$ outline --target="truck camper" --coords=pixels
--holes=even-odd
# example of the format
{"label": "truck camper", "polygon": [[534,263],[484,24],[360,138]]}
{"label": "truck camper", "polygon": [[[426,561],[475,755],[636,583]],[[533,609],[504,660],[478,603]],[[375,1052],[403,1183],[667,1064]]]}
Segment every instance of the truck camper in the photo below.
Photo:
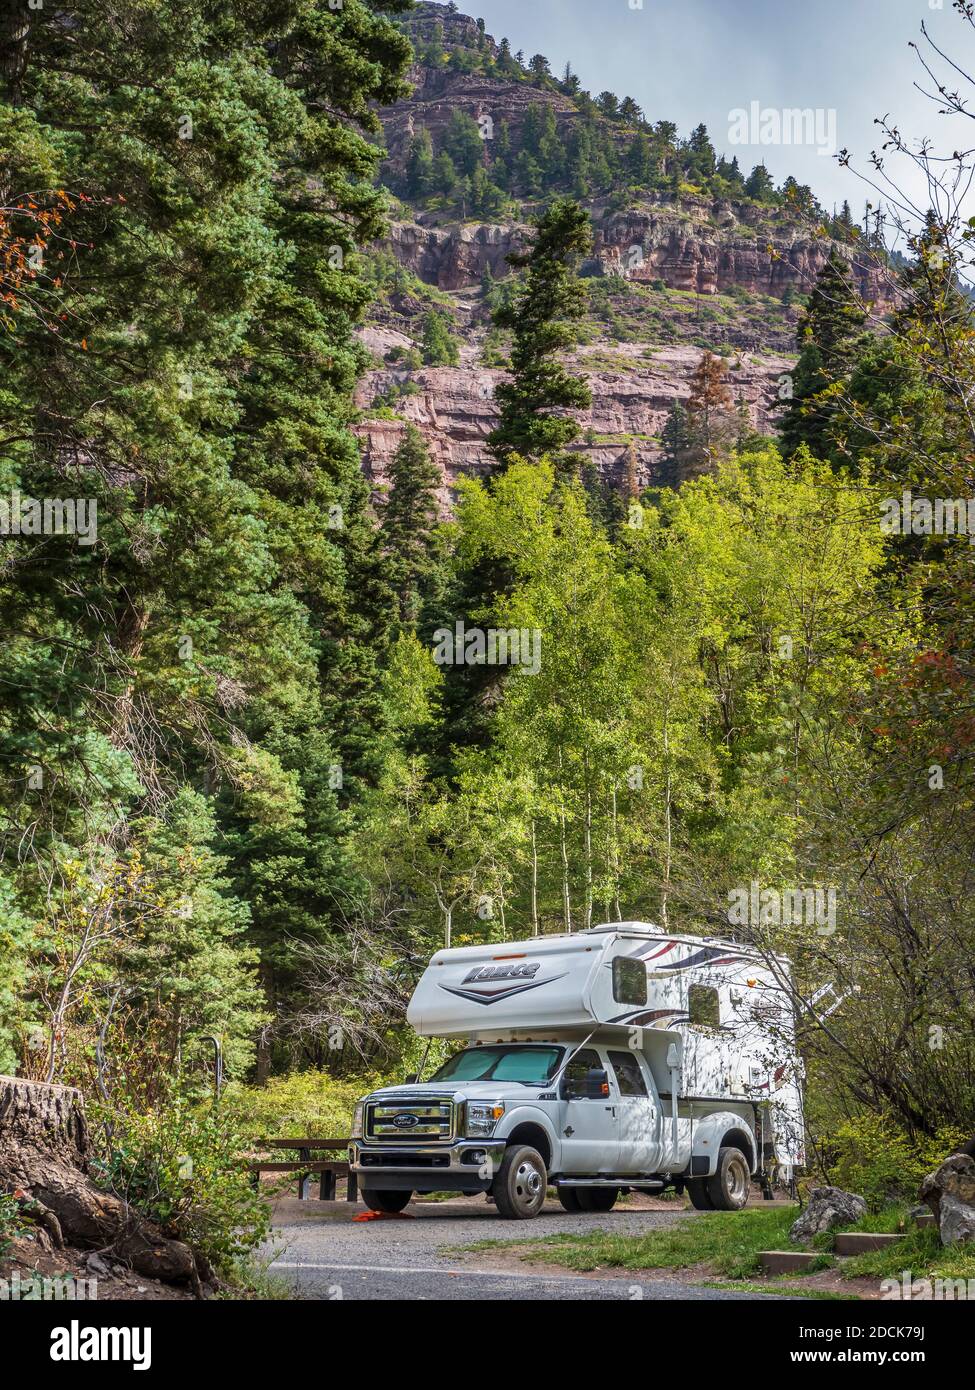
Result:
{"label": "truck camper", "polygon": [[804,1161],[800,1060],[797,1056],[789,960],[766,957],[740,942],[671,933],[641,922],[620,922],[569,934],[437,951],[417,984],[406,1017],[420,1035],[465,1043],[428,1078],[371,1092],[355,1108],[349,1160],[367,1206],[386,1213],[402,1210],[415,1192],[486,1192],[506,1219],[528,1219],[540,1212],[550,1183],[567,1211],[609,1211],[622,1191],[685,1190],[696,1208],[734,1210],[744,1207],[754,1178],[769,1196],[772,1175],[787,1181]]}

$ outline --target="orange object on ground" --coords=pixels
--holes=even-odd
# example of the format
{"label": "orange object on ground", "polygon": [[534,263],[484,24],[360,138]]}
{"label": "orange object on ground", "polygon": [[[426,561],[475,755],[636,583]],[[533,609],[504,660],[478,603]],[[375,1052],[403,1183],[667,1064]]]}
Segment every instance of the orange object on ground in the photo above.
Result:
{"label": "orange object on ground", "polygon": [[363,1222],[377,1220],[398,1220],[405,1219],[409,1220],[416,1219],[413,1215],[402,1212],[392,1213],[388,1213],[370,1210],[367,1211],[352,1218],[354,1222]]}

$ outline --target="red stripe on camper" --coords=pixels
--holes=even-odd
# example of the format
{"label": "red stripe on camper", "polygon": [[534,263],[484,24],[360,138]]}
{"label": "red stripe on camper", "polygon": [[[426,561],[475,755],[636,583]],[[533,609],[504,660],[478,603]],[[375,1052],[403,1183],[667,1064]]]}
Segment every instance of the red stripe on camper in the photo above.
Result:
{"label": "red stripe on camper", "polygon": [[675,948],[679,943],[675,941],[668,941],[656,951],[653,951],[642,957],[645,960],[652,960],[666,954]]}

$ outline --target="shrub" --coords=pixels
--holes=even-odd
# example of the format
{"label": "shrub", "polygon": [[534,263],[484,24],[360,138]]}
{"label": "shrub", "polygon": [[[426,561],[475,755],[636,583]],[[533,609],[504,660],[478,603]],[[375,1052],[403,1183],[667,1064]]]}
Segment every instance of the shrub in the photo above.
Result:
{"label": "shrub", "polygon": [[93,1166],[97,1178],[162,1228],[164,1234],[184,1240],[203,1254],[222,1275],[231,1276],[240,1271],[249,1252],[266,1238],[270,1225],[269,1207],[252,1185],[244,1163],[248,1141],[231,1109],[211,1108],[175,1099],[142,1115],[96,1108],[95,1117],[101,1121],[100,1154]]}
{"label": "shrub", "polygon": [[830,1181],[842,1188],[861,1194],[874,1210],[897,1198],[914,1200],[923,1177],[934,1169],[968,1137],[959,1129],[943,1129],[933,1138],[918,1136],[912,1139],[887,1117],[868,1114],[844,1121],[836,1131],[833,1148],[834,1156],[829,1168]]}
{"label": "shrub", "polygon": [[18,1199],[12,1194],[0,1192],[0,1254],[4,1253],[8,1248],[12,1240],[18,1236],[24,1229],[21,1210]]}
{"label": "shrub", "polygon": [[375,1076],[339,1080],[324,1072],[300,1072],[271,1079],[262,1087],[235,1085],[227,1089],[225,1102],[241,1128],[253,1137],[291,1137],[342,1138],[348,1136],[354,1106],[363,1094],[385,1083],[383,1078]]}

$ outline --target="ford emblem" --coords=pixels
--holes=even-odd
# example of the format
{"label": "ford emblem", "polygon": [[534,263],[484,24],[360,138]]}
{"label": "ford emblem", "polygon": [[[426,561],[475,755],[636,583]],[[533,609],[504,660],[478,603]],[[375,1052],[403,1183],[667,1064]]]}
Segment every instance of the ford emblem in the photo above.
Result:
{"label": "ford emblem", "polygon": [[418,1123],[418,1116],[408,1113],[397,1114],[393,1119],[393,1122],[396,1127],[403,1128],[410,1128],[414,1126]]}

